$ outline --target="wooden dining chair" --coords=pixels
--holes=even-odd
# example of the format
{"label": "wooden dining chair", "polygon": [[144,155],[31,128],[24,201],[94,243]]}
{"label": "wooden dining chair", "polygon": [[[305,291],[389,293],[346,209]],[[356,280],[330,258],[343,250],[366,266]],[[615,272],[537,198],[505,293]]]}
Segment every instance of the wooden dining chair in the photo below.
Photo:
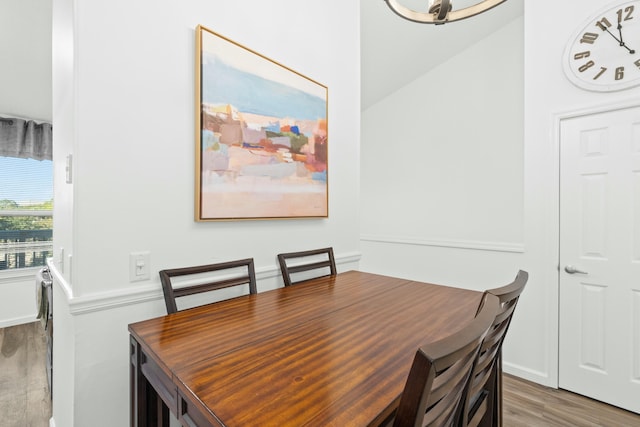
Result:
{"label": "wooden dining chair", "polygon": [[174,313],[178,311],[176,303],[177,298],[200,293],[209,292],[231,287],[249,285],[249,294],[257,294],[257,289],[253,257],[240,260],[204,265],[162,270],[159,273],[163,289],[165,302],[168,314]]}
{"label": "wooden dining chair", "polygon": [[[314,278],[332,275],[336,275],[337,271],[332,247],[319,249],[279,254],[277,255],[284,283],[287,286]],[[298,273],[306,272],[313,270],[324,270],[324,274],[317,274],[313,275],[308,274],[303,277],[299,275],[297,280],[292,280],[292,275]]]}
{"label": "wooden dining chair", "polygon": [[501,417],[502,384],[501,371],[501,349],[516,306],[520,296],[524,289],[528,279],[528,273],[520,270],[511,284],[502,287],[488,290],[484,294],[495,295],[499,300],[499,309],[486,336],[483,341],[475,364],[464,400],[464,408],[460,426],[492,426],[500,423]]}
{"label": "wooden dining chair", "polygon": [[443,339],[420,347],[416,353],[394,418],[390,424],[394,427],[415,427],[420,426],[447,427],[457,425],[461,416],[461,404],[476,357],[482,342],[495,317],[498,307],[498,298],[490,294],[485,294],[481,302],[482,308],[470,324],[458,332]]}

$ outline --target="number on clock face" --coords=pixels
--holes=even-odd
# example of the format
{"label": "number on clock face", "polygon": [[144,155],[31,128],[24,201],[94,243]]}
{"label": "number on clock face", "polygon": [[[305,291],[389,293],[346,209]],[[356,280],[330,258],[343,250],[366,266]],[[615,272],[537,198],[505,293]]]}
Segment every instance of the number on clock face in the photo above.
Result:
{"label": "number on clock face", "polygon": [[[618,24],[633,19],[634,6],[630,5],[624,9],[618,9],[616,12]],[[585,32],[580,40],[581,44],[593,45],[599,37],[599,33]],[[595,26],[604,32],[611,32],[609,30],[612,26],[611,22],[605,17],[595,23]],[[591,60],[578,67],[579,72],[584,72],[596,65],[594,61]],[[624,78],[624,66],[615,68],[614,77],[616,81]],[[577,60],[590,56],[590,51],[577,52],[573,57]],[[593,80],[597,80],[599,78],[607,71],[608,67],[600,67],[600,70],[594,75]],[[625,39],[615,38],[613,39],[618,42],[621,47]],[[640,68],[640,60],[634,62],[634,64]],[[618,31],[616,26],[615,31]]]}
{"label": "number on clock face", "polygon": [[636,84],[640,84],[640,53],[637,54],[635,49],[640,49],[640,17],[637,12],[640,7],[640,1],[626,1],[601,13],[592,19],[576,36],[572,44],[567,47],[567,74],[572,81],[580,86],[590,89],[599,90],[614,90],[629,87]]}

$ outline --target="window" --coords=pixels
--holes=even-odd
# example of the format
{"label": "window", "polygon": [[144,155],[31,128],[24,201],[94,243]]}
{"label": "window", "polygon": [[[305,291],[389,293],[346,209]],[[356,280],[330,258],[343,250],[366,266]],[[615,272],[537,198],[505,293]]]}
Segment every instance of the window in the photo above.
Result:
{"label": "window", "polygon": [[0,156],[0,225],[0,271],[42,266],[46,263],[46,259],[52,256],[52,244],[53,226],[52,222],[53,190],[52,161]]}

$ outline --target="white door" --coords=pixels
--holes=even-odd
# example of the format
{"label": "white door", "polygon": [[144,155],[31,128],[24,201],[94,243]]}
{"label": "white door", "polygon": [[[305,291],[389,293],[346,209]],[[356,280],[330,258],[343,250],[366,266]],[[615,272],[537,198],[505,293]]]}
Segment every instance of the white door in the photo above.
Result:
{"label": "white door", "polygon": [[560,300],[559,387],[633,411],[640,413],[640,107],[631,108],[562,120],[560,126],[560,274],[559,292]]}

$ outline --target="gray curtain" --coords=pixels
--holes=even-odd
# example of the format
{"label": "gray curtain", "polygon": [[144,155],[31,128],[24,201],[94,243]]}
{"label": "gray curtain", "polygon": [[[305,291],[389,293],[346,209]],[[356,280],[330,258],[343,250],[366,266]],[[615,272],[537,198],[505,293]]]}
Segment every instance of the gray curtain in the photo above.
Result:
{"label": "gray curtain", "polygon": [[0,156],[6,157],[29,158],[39,160],[52,160],[52,125],[49,123],[37,123],[31,120],[27,120],[15,118],[0,117]]}

